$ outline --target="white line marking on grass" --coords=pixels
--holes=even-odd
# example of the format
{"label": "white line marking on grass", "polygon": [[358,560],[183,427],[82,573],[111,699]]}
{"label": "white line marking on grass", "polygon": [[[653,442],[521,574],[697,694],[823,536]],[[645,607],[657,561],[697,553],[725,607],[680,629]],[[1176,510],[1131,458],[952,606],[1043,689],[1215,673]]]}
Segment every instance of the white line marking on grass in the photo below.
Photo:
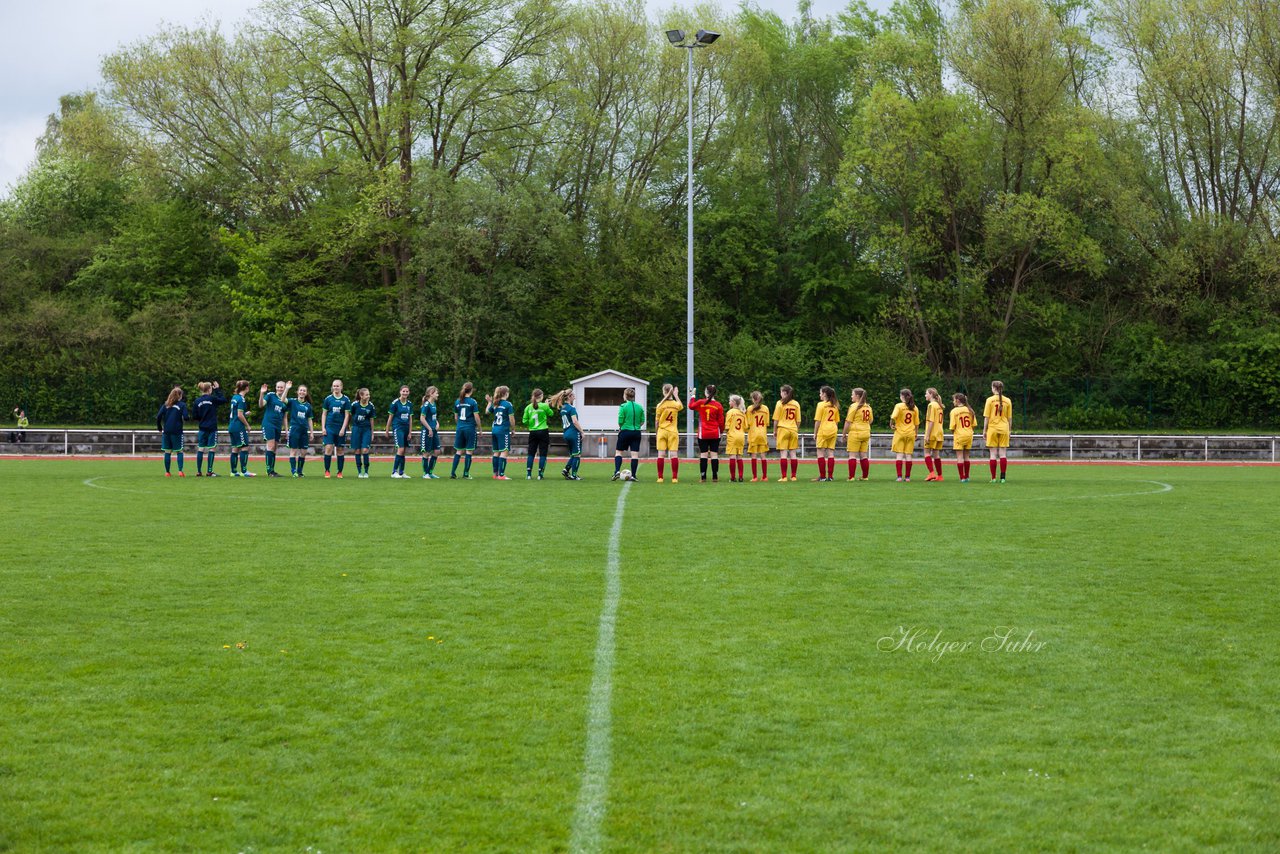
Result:
{"label": "white line marking on grass", "polygon": [[94,482],[100,479],[99,477],[94,477],[83,480],[82,483],[87,486],[100,489],[106,489],[108,488],[99,485]]}
{"label": "white line marking on grass", "polygon": [[614,665],[616,616],[621,592],[619,558],[619,549],[625,502],[631,483],[625,482],[617,501],[607,552],[605,594],[600,618],[592,679],[587,707],[587,732],[582,781],[573,819],[570,846],[571,852],[599,852],[603,842],[602,826],[607,804],[608,781],[611,768],[611,723],[612,673]]}
{"label": "white line marking on grass", "polygon": [[1157,485],[1158,489],[1104,494],[1070,495],[1057,495],[1053,494],[1040,496],[1009,498],[977,498],[965,503],[1019,503],[1038,501],[1097,500],[1124,497],[1130,497],[1161,494],[1173,491],[1174,487],[1167,483],[1151,480],[1139,482]]}

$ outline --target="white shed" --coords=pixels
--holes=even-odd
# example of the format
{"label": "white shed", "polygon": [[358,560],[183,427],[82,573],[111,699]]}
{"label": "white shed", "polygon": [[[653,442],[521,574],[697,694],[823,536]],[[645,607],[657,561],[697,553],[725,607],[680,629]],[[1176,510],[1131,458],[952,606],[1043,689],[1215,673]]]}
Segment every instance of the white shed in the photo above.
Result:
{"label": "white shed", "polygon": [[573,380],[572,384],[581,425],[586,431],[616,431],[618,426],[618,409],[624,399],[624,393],[627,388],[635,388],[636,402],[647,410],[647,394],[649,382],[614,370],[604,370],[599,372]]}

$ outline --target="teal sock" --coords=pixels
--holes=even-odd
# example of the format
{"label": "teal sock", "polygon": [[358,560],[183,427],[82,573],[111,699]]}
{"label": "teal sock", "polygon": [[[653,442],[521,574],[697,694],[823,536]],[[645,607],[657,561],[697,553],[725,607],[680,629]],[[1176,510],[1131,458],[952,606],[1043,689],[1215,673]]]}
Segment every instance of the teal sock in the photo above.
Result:
{"label": "teal sock", "polygon": [[273,472],[275,463],[276,453],[268,450],[264,452],[264,458],[266,469],[268,473]]}
{"label": "teal sock", "polygon": [[345,455],[343,454],[337,454],[337,473],[342,474],[344,469]]}
{"label": "teal sock", "polygon": [[326,472],[330,472],[331,467],[332,454],[324,454],[324,467]]}
{"label": "teal sock", "polygon": [[212,473],[214,464],[214,460],[215,452],[209,451],[207,459],[207,472]]}
{"label": "teal sock", "polygon": [[507,467],[507,457],[502,457],[500,461],[499,469],[499,475],[505,476],[505,472]]}
{"label": "teal sock", "polygon": [[297,472],[297,458],[292,456],[289,457],[290,467],[291,473],[296,474]]}
{"label": "teal sock", "polygon": [[247,467],[249,458],[249,451],[241,451],[240,454],[241,469],[242,473],[248,471]]}
{"label": "teal sock", "polygon": [[457,470],[460,459],[460,454],[455,452],[453,459],[451,475],[456,475]]}
{"label": "teal sock", "polygon": [[422,470],[424,475],[429,473],[429,463],[430,457],[425,457],[425,455],[422,459]]}
{"label": "teal sock", "polygon": [[171,452],[166,451],[164,454],[164,462],[166,474],[171,472]]}
{"label": "teal sock", "polygon": [[184,452],[178,451],[176,457],[177,455],[177,463],[179,472],[183,471],[184,456]]}
{"label": "teal sock", "polygon": [[233,450],[230,455],[230,463],[231,471],[234,475],[238,470],[239,454]]}
{"label": "teal sock", "polygon": [[198,450],[197,455],[197,472],[203,471],[203,465],[205,453]]}
{"label": "teal sock", "polygon": [[468,475],[471,467],[472,461],[472,456],[468,453],[465,457],[464,468],[464,476]]}
{"label": "teal sock", "polygon": [[306,458],[301,456],[298,460],[298,473],[302,475],[305,466]]}

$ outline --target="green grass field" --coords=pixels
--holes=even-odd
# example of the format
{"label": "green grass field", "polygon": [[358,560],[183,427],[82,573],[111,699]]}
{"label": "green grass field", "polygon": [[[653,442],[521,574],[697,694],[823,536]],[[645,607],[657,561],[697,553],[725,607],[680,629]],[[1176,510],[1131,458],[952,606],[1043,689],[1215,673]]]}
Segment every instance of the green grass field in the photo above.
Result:
{"label": "green grass field", "polygon": [[[1046,850],[1273,851],[1280,848],[1280,613],[1275,525],[1280,509],[1277,468],[1013,465],[1009,484],[989,486],[980,460],[971,484],[893,484],[890,466],[874,466],[872,483],[711,485],[638,483],[627,488],[617,560],[620,583],[605,758],[609,768],[600,837],[608,851]],[[584,465],[584,482],[514,480],[461,482],[392,481],[383,462],[370,480],[323,481],[316,461],[305,481],[163,479],[158,461],[0,461],[4,540],[0,569],[0,851],[567,851],[583,774],[611,529],[621,488],[602,466]]]}

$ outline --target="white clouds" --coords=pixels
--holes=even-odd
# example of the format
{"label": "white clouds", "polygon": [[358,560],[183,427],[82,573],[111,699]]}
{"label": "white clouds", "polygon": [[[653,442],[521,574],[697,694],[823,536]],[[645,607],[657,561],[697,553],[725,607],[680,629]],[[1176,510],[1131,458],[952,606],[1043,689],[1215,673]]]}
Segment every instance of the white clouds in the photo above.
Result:
{"label": "white clouds", "polygon": [[209,18],[229,26],[243,19],[259,0],[72,0],[67,2],[2,0],[4,33],[0,37],[0,80],[4,88],[0,103],[0,195],[5,196],[34,159],[36,140],[45,127],[46,117],[57,110],[59,96],[100,86],[100,65],[103,57],[125,44],[137,41],[156,31],[164,23],[188,26]]}
{"label": "white clouds", "polygon": [[11,190],[11,186],[27,169],[34,159],[36,141],[45,128],[45,116],[40,114],[22,116],[11,116],[0,118],[0,196],[8,196]]}
{"label": "white clouds", "polygon": [[[244,20],[260,0],[6,0],[0,0],[4,32],[0,37],[0,78],[3,94],[0,98],[0,196],[5,196],[35,158],[35,144],[49,114],[56,111],[60,95],[96,88],[101,84],[100,65],[103,57],[120,47],[151,35],[165,23],[189,26],[205,20],[219,21],[227,29]],[[755,0],[756,5],[778,12],[785,20],[796,17],[796,0]],[[847,6],[847,0],[813,0],[812,14],[817,17],[834,16]],[[670,0],[648,0],[651,10],[671,6]],[[884,7],[889,0],[871,0],[871,6]]]}

